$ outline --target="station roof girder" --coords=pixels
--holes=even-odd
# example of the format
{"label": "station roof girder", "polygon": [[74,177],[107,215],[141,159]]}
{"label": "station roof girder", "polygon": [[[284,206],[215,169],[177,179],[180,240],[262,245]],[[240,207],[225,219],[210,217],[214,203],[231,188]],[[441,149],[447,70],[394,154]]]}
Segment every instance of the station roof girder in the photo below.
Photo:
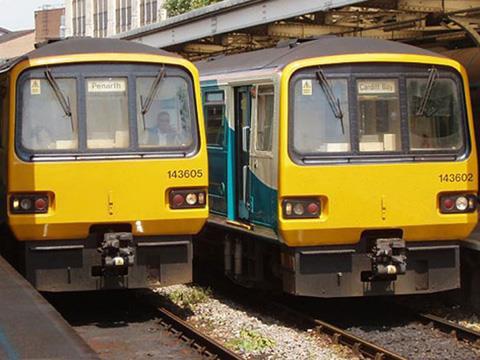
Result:
{"label": "station roof girder", "polygon": [[429,43],[442,42],[446,44],[459,41],[464,41],[469,33],[475,35],[480,25],[480,0],[369,0],[359,1],[337,0],[228,0],[170,19],[165,22],[123,34],[120,37],[177,52],[192,60],[196,60],[220,54],[229,54],[275,46],[279,41],[289,39],[309,39],[330,34],[342,36],[356,36],[395,40],[413,43]]}

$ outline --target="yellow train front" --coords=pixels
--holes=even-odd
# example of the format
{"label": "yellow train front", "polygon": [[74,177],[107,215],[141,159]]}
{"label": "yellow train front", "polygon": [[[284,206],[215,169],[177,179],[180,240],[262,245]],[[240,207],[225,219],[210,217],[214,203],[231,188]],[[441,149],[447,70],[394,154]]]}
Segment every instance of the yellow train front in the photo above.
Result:
{"label": "yellow train front", "polygon": [[[334,297],[426,293],[458,288],[460,284],[459,263],[459,243],[470,234],[477,222],[477,157],[466,73],[457,62],[427,51],[399,43],[367,39],[326,37],[310,42],[215,59],[198,64],[202,81],[210,158],[219,158],[210,164],[211,217],[206,237],[210,243],[225,236],[222,256],[226,274],[236,282],[248,286],[281,286],[287,293],[320,297]],[[227,119],[220,122],[223,113]]]}
{"label": "yellow train front", "polygon": [[72,39],[46,45],[6,65],[1,71],[1,143],[2,191],[5,195],[2,214],[7,230],[1,241],[5,253],[14,260],[37,289],[45,291],[70,291],[117,288],[133,288],[189,282],[192,276],[192,235],[200,231],[207,217],[207,158],[201,112],[197,71],[191,63],[163,51],[127,41],[100,39]]}

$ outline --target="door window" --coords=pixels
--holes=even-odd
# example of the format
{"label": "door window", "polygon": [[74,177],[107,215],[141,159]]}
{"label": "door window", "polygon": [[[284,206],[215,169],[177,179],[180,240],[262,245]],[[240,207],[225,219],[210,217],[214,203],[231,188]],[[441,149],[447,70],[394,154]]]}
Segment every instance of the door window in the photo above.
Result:
{"label": "door window", "polygon": [[204,110],[206,123],[207,139],[207,144],[210,145],[222,147],[224,146],[225,120],[225,114],[224,91],[216,91],[214,92],[205,92],[205,103]]}
{"label": "door window", "polygon": [[272,138],[274,107],[274,90],[273,85],[260,85],[257,89],[257,108],[256,131],[256,145],[255,147],[257,151],[272,151]]}

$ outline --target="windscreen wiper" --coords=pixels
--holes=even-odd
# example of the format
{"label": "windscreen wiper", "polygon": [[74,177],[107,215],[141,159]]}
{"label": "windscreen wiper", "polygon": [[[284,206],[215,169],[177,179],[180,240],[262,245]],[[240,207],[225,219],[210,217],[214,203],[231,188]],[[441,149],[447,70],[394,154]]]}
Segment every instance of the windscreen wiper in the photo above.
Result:
{"label": "windscreen wiper", "polygon": [[145,116],[148,112],[153,102],[153,100],[158,90],[159,86],[165,75],[165,67],[163,66],[161,70],[159,72],[152,84],[148,95],[144,102],[142,95],[140,99],[141,101],[141,111],[143,122],[144,129],[146,128],[145,123]]}
{"label": "windscreen wiper", "polygon": [[330,85],[325,75],[325,74],[321,68],[316,71],[316,75],[320,85],[322,88],[326,96],[331,109],[335,117],[340,120],[342,132],[342,134],[345,134],[343,119],[343,113],[340,104],[340,99],[336,98]]}
{"label": "windscreen wiper", "polygon": [[60,88],[56,80],[50,70],[51,69],[47,69],[44,73],[46,78],[54,93],[66,116],[70,118],[72,132],[74,131],[74,127],[72,113],[69,98],[65,96],[65,95]]}
{"label": "windscreen wiper", "polygon": [[422,116],[425,114],[428,101],[429,101],[435,82],[439,77],[438,70],[434,67],[432,67],[429,71],[429,76],[427,82],[426,88],[424,94],[422,98],[419,106],[416,111],[416,116]]}

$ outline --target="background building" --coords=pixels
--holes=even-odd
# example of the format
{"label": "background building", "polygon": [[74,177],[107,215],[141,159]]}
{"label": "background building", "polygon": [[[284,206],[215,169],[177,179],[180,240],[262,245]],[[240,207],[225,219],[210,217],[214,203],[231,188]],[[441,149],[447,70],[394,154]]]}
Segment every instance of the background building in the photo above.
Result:
{"label": "background building", "polygon": [[52,39],[64,37],[65,33],[65,7],[54,7],[44,6],[40,9],[35,11],[35,39],[36,43],[44,41],[48,39]]}
{"label": "background building", "polygon": [[33,29],[29,30],[11,31],[1,28],[0,31],[0,63],[7,60],[15,57],[20,56],[34,49],[35,37],[35,32]]}
{"label": "background building", "polygon": [[67,0],[65,11],[65,36],[81,36],[108,37],[150,24],[166,19],[166,10],[163,8],[164,0]]}

